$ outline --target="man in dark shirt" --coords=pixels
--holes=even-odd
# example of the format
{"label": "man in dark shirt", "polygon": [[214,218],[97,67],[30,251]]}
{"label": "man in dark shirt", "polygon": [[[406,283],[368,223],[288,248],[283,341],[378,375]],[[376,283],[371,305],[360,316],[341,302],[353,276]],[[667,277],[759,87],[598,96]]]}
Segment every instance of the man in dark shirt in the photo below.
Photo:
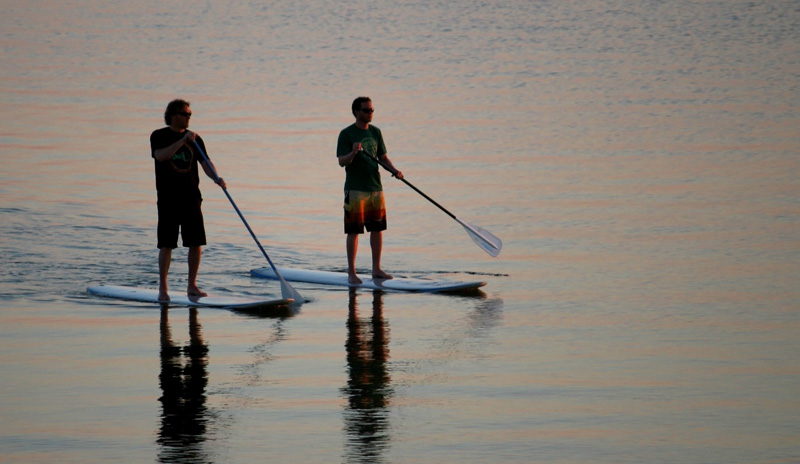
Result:
{"label": "man in dark shirt", "polygon": [[[201,247],[206,244],[206,239],[201,208],[202,198],[199,186],[198,161],[208,177],[214,179],[214,167],[210,160],[206,163],[200,156],[194,145],[195,141],[206,152],[202,137],[187,129],[192,115],[189,102],[178,99],[169,103],[163,117],[168,126],[154,131],[150,135],[151,153],[154,160],[158,203],[158,231],[159,265],[159,300],[169,301],[168,288],[168,274],[171,261],[172,249],[176,248],[179,231],[183,242],[183,246],[189,248],[188,257],[188,274],[187,295],[192,296],[207,296],[197,285],[197,276],[202,255]],[[227,188],[223,178],[217,178],[216,183],[222,187]]]}
{"label": "man in dark shirt", "polygon": [[387,228],[385,207],[379,170],[378,159],[396,178],[403,179],[403,173],[396,169],[388,158],[386,148],[380,130],[371,124],[374,108],[370,97],[357,97],[352,104],[352,112],[356,119],[355,123],[342,130],[339,135],[337,146],[338,164],[346,169],[344,209],[344,228],[347,235],[347,252],[349,283],[353,284],[362,283],[356,274],[356,259],[359,235],[364,233],[364,229],[370,232],[370,242],[372,253],[372,278],[389,279],[393,277],[381,269],[382,239],[382,231]]}

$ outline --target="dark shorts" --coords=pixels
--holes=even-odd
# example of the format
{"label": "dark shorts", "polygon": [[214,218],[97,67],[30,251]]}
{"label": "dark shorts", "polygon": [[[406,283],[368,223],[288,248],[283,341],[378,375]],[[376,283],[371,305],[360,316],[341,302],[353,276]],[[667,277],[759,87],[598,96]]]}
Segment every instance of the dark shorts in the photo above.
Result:
{"label": "dark shorts", "polygon": [[158,201],[158,248],[167,248],[172,249],[177,248],[177,243],[179,231],[181,236],[184,247],[206,246],[206,238],[201,207],[202,199],[190,202],[177,204]]}
{"label": "dark shorts", "polygon": [[347,234],[359,234],[364,233],[364,229],[371,232],[386,230],[387,226],[385,204],[382,191],[370,192],[350,190],[345,192],[344,205],[344,232]]}

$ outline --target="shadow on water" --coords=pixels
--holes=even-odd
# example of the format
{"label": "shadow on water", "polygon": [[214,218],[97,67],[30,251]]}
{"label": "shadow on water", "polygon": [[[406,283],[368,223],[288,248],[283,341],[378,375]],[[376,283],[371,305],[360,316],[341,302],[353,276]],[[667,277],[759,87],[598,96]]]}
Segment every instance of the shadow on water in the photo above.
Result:
{"label": "shadow on water", "polygon": [[173,340],[168,307],[164,306],[161,310],[160,326],[161,360],[160,384],[162,395],[159,400],[162,406],[161,422],[157,441],[159,445],[158,462],[165,463],[186,463],[209,462],[208,457],[203,445],[206,440],[208,417],[206,403],[206,389],[208,381],[208,347],[203,338],[202,327],[198,319],[198,310],[194,307],[189,309],[189,342],[183,346],[177,345]]}
{"label": "shadow on water", "polygon": [[231,309],[231,311],[241,316],[259,319],[287,319],[296,316],[300,311],[301,306],[297,305],[284,304],[257,308],[239,308]]}
{"label": "shadow on water", "polygon": [[346,441],[345,458],[347,463],[384,463],[384,455],[389,445],[389,412],[387,407],[393,393],[387,366],[389,354],[389,326],[383,316],[383,292],[378,290],[372,292],[371,315],[362,314],[359,307],[359,294],[354,290],[350,290],[349,295],[346,348],[348,372],[348,383],[342,390],[348,402],[344,414],[344,425],[347,436]]}

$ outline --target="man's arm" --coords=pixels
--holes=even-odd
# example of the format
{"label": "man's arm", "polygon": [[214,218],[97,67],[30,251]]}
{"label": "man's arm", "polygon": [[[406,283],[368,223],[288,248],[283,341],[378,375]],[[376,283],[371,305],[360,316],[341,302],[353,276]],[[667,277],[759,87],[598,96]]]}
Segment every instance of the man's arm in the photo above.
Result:
{"label": "man's arm", "polygon": [[353,148],[351,152],[345,155],[337,156],[339,165],[343,167],[352,164],[359,151],[362,151],[362,147],[361,143],[354,143]]}
{"label": "man's arm", "polygon": [[169,160],[183,145],[187,144],[187,142],[195,139],[196,135],[195,133],[187,130],[184,136],[180,139],[174,143],[163,148],[157,149],[153,152],[154,157],[157,161],[162,162]]}
{"label": "man's arm", "polygon": [[399,179],[403,179],[404,177],[403,173],[395,167],[389,158],[387,154],[384,154],[380,159],[383,166],[395,177]]}
{"label": "man's arm", "polygon": [[227,188],[224,179],[218,176],[216,169],[213,163],[209,158],[207,161],[201,161],[200,163],[206,175],[210,178],[222,188],[225,189]]}

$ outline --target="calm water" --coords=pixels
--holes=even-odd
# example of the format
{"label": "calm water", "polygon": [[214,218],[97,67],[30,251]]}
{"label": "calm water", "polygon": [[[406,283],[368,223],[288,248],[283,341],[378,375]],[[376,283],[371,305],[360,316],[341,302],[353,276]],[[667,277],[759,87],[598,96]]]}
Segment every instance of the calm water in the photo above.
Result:
{"label": "calm water", "polygon": [[[551,463],[800,463],[800,116],[800,5],[795,1],[589,1],[273,2],[206,1],[177,5],[160,2],[3,2],[0,85],[0,257],[0,463],[70,462]],[[487,280],[481,295],[377,294],[298,284],[295,288],[313,300],[291,317],[255,317],[222,310],[168,309],[88,297],[84,288],[93,283],[156,286],[155,195],[148,140],[170,98],[185,97],[193,103],[192,128],[202,134],[235,199],[277,264],[332,270],[345,268],[340,204],[343,175],[334,158],[336,136],[351,120],[349,104],[359,94],[372,95],[390,153],[407,178],[460,216],[504,239],[504,252],[494,260],[473,245],[461,227],[398,181],[385,177],[390,212],[383,264],[397,275]],[[249,269],[267,265],[221,192],[204,179],[205,212],[209,237],[199,282],[214,294],[277,296],[277,284],[249,278]],[[172,268],[172,289],[185,285],[185,251],[178,250]],[[368,247],[363,242],[359,265],[368,266]]]}

